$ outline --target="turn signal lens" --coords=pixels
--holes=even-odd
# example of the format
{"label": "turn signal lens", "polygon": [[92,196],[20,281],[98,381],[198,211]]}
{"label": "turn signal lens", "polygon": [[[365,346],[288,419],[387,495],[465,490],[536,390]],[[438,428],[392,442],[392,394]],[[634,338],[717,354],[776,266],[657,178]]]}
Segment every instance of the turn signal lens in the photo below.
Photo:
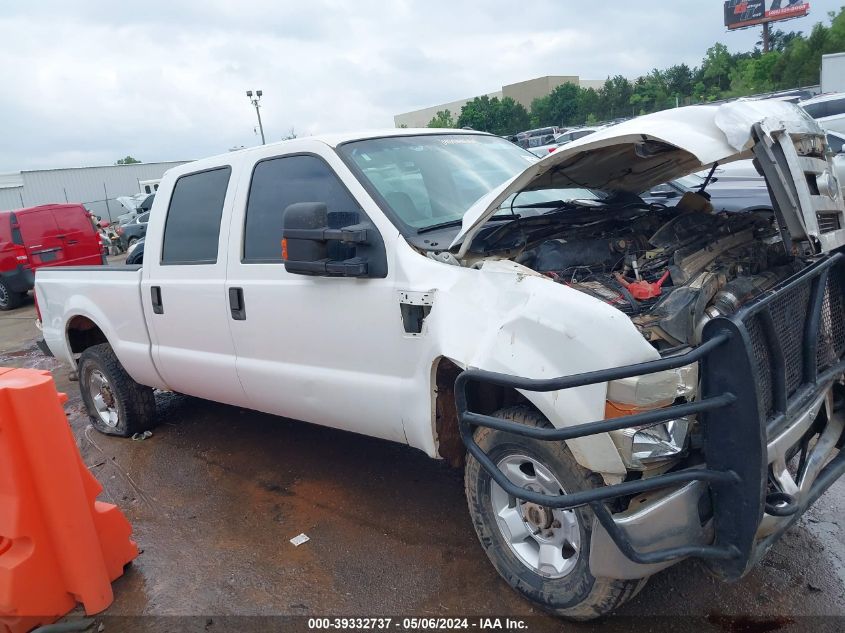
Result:
{"label": "turn signal lens", "polygon": [[281,241],[282,257],[282,259],[286,261],[288,258],[287,238],[283,238]]}

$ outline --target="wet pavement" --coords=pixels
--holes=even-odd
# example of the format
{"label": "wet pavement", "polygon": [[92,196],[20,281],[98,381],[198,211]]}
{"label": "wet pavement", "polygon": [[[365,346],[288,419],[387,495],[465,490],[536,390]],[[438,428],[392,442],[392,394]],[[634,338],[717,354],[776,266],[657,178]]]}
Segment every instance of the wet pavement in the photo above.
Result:
{"label": "wet pavement", "polygon": [[[107,612],[106,630],[193,630],[252,630],[223,616],[529,616],[530,630],[650,631],[669,630],[744,631],[838,630],[845,621],[823,616],[845,616],[845,535],[841,526],[845,502],[845,482],[836,483],[745,579],[732,585],[714,580],[698,562],[686,561],[652,578],[643,591],[614,616],[598,623],[574,625],[543,615],[501,581],[481,550],[468,517],[460,472],[405,446],[173,394],[158,394],[159,425],[148,440],[136,441],[106,437],[91,429],[83,412],[77,384],[67,381],[67,370],[35,348],[34,311],[30,303],[14,312],[0,313],[0,366],[36,367],[53,371],[58,388],[70,396],[66,409],[85,462],[105,488],[102,498],[118,505],[129,518],[142,553],[115,584],[115,602]],[[139,616],[203,616],[193,620],[118,617]],[[288,540],[303,532],[311,539],[297,548]],[[275,630],[274,620],[253,619]]]}

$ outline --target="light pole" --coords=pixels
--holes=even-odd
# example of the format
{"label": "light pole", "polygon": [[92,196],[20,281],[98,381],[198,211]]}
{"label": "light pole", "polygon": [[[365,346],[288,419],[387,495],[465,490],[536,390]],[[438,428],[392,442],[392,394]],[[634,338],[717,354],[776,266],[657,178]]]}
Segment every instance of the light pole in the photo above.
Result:
{"label": "light pole", "polygon": [[261,98],[263,94],[263,90],[256,90],[254,99],[252,90],[247,90],[246,94],[255,108],[258,120],[259,128],[261,135],[262,145],[266,144],[262,122],[260,112],[260,107],[259,103]]}

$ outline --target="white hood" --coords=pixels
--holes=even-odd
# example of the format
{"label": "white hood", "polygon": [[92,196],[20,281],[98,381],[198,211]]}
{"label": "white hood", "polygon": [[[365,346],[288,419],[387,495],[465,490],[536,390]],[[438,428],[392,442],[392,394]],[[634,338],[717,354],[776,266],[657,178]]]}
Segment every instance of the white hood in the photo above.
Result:
{"label": "white hood", "polygon": [[638,194],[654,186],[709,167],[716,162],[723,163],[751,157],[753,124],[761,123],[765,129],[787,129],[823,134],[818,126],[803,110],[791,104],[777,101],[738,101],[718,106],[693,106],[673,109],[639,117],[604,129],[568,144],[526,168],[523,172],[476,201],[464,215],[461,229],[451,246],[463,241],[458,257],[464,256],[478,230],[496,211],[501,203],[514,193],[525,190],[577,187],[613,191],[625,191]]}

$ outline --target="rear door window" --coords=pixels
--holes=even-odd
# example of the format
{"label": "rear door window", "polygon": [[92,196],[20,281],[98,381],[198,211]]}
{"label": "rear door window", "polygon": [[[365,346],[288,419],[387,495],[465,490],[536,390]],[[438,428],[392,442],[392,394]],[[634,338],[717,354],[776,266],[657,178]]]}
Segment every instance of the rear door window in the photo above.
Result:
{"label": "rear door window", "polygon": [[166,219],[162,249],[161,263],[165,265],[172,264],[212,264],[217,262],[220,227],[223,208],[231,172],[231,168],[227,166],[182,176],[178,179],[173,190]]}

